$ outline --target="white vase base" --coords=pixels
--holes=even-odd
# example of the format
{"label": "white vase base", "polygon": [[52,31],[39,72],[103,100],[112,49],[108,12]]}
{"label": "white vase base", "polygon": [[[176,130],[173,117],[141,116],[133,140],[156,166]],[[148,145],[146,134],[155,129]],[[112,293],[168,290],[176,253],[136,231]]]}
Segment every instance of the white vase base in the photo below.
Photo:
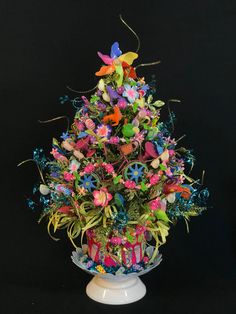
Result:
{"label": "white vase base", "polygon": [[138,277],[134,276],[130,277],[117,276],[113,278],[103,278],[100,276],[95,276],[88,284],[86,288],[86,292],[89,297],[94,300],[101,303],[108,304],[119,305],[126,304],[138,301],[145,296],[146,292],[146,288],[142,281]]}

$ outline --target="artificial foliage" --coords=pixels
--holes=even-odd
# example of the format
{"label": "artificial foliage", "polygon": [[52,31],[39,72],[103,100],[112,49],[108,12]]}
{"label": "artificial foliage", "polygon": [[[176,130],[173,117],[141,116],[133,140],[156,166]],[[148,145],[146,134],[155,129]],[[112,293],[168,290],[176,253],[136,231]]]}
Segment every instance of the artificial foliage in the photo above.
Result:
{"label": "artificial foliage", "polygon": [[[194,164],[194,157],[191,150],[181,147],[172,134],[175,117],[171,111],[167,121],[161,120],[161,110],[165,110],[165,102],[157,98],[155,85],[146,83],[144,78],[139,76],[133,64],[139,56],[133,52],[122,53],[117,42],[112,45],[110,55],[98,54],[103,64],[95,74],[99,80],[93,94],[71,99],[67,95],[60,98],[61,103],[72,101],[76,110],[72,125],[62,133],[60,140],[53,138],[51,154],[46,158],[42,149],[35,149],[33,158],[39,169],[41,181],[34,189],[34,198],[28,199],[28,203],[31,208],[40,208],[41,212],[40,220],[46,221],[49,235],[55,240],[59,239],[59,230],[63,229],[74,247],[78,248],[84,243],[86,238],[100,244],[97,259],[86,254],[86,268],[95,267],[98,272],[111,272],[119,266],[123,267],[126,273],[143,269],[154,260],[158,253],[159,247],[165,243],[170,229],[179,219],[188,223],[190,217],[199,215],[206,207],[208,191],[199,180],[192,179],[189,174]],[[141,243],[143,251],[154,243],[154,249],[135,263],[129,259],[124,263],[123,251],[127,251],[136,243]]]}

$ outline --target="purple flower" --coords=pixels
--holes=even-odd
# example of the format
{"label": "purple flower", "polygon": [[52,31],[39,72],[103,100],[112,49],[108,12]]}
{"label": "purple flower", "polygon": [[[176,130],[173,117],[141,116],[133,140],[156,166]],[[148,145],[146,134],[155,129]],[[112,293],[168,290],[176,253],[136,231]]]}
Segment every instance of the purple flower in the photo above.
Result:
{"label": "purple flower", "polygon": [[125,109],[127,105],[127,102],[124,98],[120,97],[117,103],[118,107],[121,109]]}
{"label": "purple flower", "polygon": [[96,130],[96,134],[101,137],[109,138],[110,135],[112,131],[111,127],[109,125],[102,124],[98,125],[98,126]]}
{"label": "purple flower", "polygon": [[88,269],[92,267],[94,263],[93,262],[92,260],[89,260],[86,265],[86,266]]}
{"label": "purple flower", "polygon": [[124,91],[125,90],[123,86],[121,86],[117,88],[117,92],[121,95]]}
{"label": "purple flower", "polygon": [[100,111],[105,111],[106,109],[106,105],[104,103],[100,102],[98,102],[97,105],[98,109],[102,110]]}
{"label": "purple flower", "polygon": [[53,172],[49,175],[52,177],[57,178],[61,175],[60,174],[56,172]]}

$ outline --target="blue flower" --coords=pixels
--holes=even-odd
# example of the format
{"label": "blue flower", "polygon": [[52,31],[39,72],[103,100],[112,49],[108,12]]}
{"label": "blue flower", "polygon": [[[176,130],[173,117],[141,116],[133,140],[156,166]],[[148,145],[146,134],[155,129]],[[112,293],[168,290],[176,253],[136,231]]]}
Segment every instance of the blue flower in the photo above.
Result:
{"label": "blue flower", "polygon": [[93,184],[97,182],[96,178],[91,175],[85,175],[80,178],[81,186],[82,186],[87,190],[90,192],[91,192],[91,190],[96,188],[96,185]]}
{"label": "blue flower", "polygon": [[64,140],[68,139],[70,137],[68,132],[63,132],[60,138],[62,138]]}
{"label": "blue flower", "polygon": [[145,84],[146,85],[143,85],[141,89],[146,92],[146,91],[150,89],[149,85]]}
{"label": "blue flower", "polygon": [[139,180],[140,179],[141,179],[143,174],[143,170],[144,166],[140,164],[136,163],[128,167],[127,177],[131,180],[134,180],[136,183],[137,184]]}
{"label": "blue flower", "polygon": [[63,194],[68,196],[72,194],[71,193],[70,189],[69,189],[65,187],[64,188],[63,186],[62,191]]}
{"label": "blue flower", "polygon": [[80,132],[78,136],[77,137],[78,139],[83,138],[88,136],[88,133],[86,132]]}

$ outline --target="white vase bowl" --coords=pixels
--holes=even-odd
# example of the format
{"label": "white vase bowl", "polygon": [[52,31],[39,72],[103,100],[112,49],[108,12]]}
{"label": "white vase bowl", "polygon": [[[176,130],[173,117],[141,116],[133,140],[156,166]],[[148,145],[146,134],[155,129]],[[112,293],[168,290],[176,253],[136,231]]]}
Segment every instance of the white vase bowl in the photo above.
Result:
{"label": "white vase bowl", "polygon": [[127,277],[119,276],[114,276],[114,278],[103,278],[97,274],[88,284],[86,288],[86,292],[89,297],[94,300],[101,303],[116,305],[122,304],[126,304],[131,303],[137,301],[145,296],[146,292],[146,288],[142,281],[140,280],[138,276]]}
{"label": "white vase bowl", "polygon": [[[142,281],[138,277],[150,271],[159,265],[162,259],[161,254],[158,254],[154,259],[152,263],[147,265],[144,269],[135,272],[125,273],[125,267],[120,267],[115,274],[107,273],[100,273],[94,269],[87,269],[85,261],[87,256],[84,249],[79,248],[77,251],[72,252],[72,261],[79,267],[90,274],[94,275],[93,279],[89,282],[86,288],[86,292],[89,297],[94,300],[101,303],[108,304],[118,305],[131,303],[139,300],[145,296],[146,292],[146,288]],[[153,253],[154,248],[149,246],[149,254]]]}

